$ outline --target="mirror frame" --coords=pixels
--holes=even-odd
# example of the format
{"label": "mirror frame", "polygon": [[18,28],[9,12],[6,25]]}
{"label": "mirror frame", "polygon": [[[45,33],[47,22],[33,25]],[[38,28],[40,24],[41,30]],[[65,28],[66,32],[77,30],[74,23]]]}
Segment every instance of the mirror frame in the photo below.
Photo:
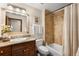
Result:
{"label": "mirror frame", "polygon": [[10,22],[10,20],[16,20],[20,21],[20,32],[22,32],[22,19],[11,18],[7,16],[6,15],[5,24],[6,25],[11,25]]}

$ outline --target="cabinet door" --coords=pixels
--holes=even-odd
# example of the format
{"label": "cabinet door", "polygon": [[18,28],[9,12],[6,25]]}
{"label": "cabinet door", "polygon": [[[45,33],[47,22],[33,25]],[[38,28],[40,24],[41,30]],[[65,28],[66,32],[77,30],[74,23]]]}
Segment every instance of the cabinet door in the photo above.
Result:
{"label": "cabinet door", "polygon": [[17,44],[12,46],[12,55],[15,56],[24,56],[24,49],[25,45],[23,43],[21,44]]}
{"label": "cabinet door", "polygon": [[34,49],[30,46],[30,47],[24,49],[24,55],[27,56],[34,56],[35,54],[35,53]]}
{"label": "cabinet door", "polygon": [[28,42],[26,45],[25,51],[24,54],[28,56],[32,56],[36,55],[35,51],[36,53],[35,45],[35,41],[30,41],[32,42]]}
{"label": "cabinet door", "polygon": [[7,46],[5,47],[1,47],[0,50],[0,56],[11,56],[11,46]]}
{"label": "cabinet door", "polygon": [[12,50],[12,55],[15,56],[24,56],[24,48],[20,49]]}

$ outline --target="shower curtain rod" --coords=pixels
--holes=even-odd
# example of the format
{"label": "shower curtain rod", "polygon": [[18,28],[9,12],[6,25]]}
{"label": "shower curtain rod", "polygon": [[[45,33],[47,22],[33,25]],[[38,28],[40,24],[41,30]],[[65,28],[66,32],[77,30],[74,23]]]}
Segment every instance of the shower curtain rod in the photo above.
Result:
{"label": "shower curtain rod", "polygon": [[68,6],[74,3],[71,3],[67,5],[56,10],[51,12],[45,16],[55,13],[53,12],[56,12],[64,9],[64,7]]}
{"label": "shower curtain rod", "polygon": [[71,3],[67,5],[58,9],[52,12],[60,11],[58,10],[60,10],[67,6],[71,5],[73,3]]}

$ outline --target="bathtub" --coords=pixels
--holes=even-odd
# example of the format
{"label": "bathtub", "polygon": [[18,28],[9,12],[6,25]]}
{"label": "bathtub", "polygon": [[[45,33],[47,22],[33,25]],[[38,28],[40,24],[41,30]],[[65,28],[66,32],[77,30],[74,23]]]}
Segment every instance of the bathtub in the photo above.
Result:
{"label": "bathtub", "polygon": [[47,47],[50,53],[50,55],[57,56],[63,56],[63,46],[58,44],[49,44],[51,45],[47,45]]}

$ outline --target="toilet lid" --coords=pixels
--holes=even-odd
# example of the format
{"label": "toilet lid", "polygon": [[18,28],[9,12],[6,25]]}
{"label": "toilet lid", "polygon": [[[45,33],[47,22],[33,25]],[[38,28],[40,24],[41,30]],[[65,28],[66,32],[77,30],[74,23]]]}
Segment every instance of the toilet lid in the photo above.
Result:
{"label": "toilet lid", "polygon": [[48,49],[44,46],[39,46],[39,49],[43,51],[48,52]]}

